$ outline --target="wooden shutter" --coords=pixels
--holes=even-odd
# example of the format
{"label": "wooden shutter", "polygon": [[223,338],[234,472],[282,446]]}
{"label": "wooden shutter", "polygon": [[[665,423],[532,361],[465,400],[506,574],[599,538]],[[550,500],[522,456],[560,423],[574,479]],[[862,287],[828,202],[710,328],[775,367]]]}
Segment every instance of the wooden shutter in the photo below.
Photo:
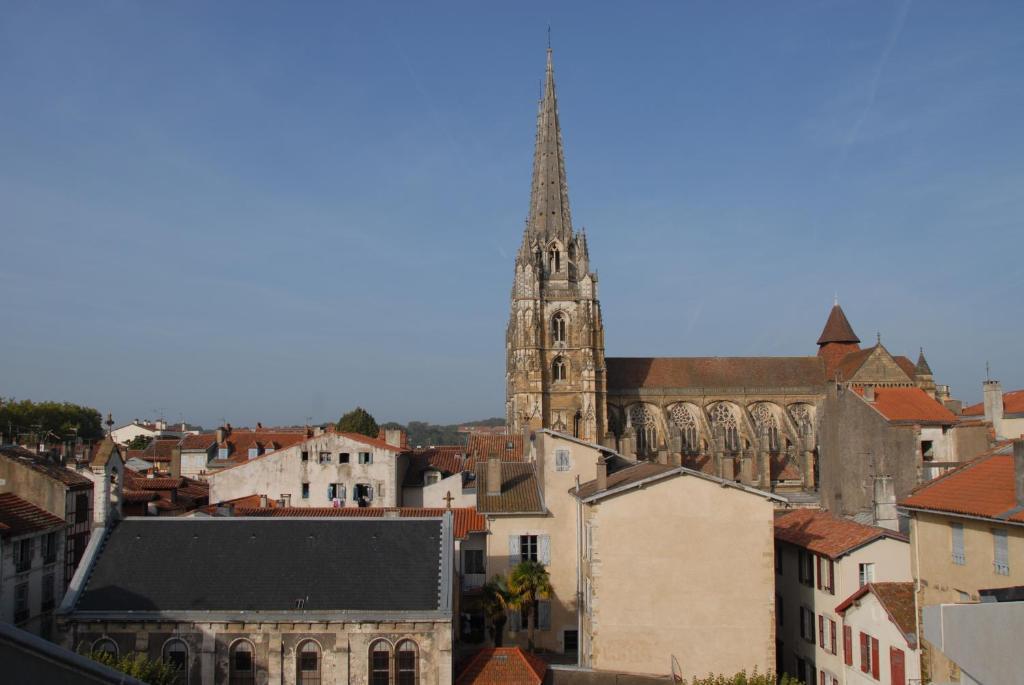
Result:
{"label": "wooden shutter", "polygon": [[544,600],[538,601],[538,616],[537,627],[541,630],[550,630],[551,624],[551,605],[550,601]]}
{"label": "wooden shutter", "polygon": [[850,626],[843,626],[844,646],[844,661],[847,666],[852,666],[853,662],[852,631]]}
{"label": "wooden shutter", "polygon": [[824,671],[820,671],[819,674],[819,685],[826,685],[826,674]]}
{"label": "wooden shutter", "polygon": [[871,640],[871,667],[872,677],[877,680],[879,677],[879,644],[878,640],[872,637]]}
{"label": "wooden shutter", "polygon": [[520,559],[520,536],[516,535],[510,535],[508,539],[508,564],[510,572],[519,563]]}
{"label": "wooden shutter", "polygon": [[861,671],[865,673],[869,672],[869,641],[868,636],[861,631],[859,635],[860,649],[860,653]]}
{"label": "wooden shutter", "polygon": [[540,562],[545,565],[549,565],[551,561],[550,552],[550,535],[538,535],[538,558]]}
{"label": "wooden shutter", "polygon": [[905,685],[905,656],[903,651],[894,647],[890,647],[890,661],[891,681],[892,685]]}
{"label": "wooden shutter", "polygon": [[827,561],[828,571],[828,584],[827,588],[830,593],[834,594],[835,587],[834,586],[834,561],[830,559]]}
{"label": "wooden shutter", "polygon": [[836,623],[834,620],[829,619],[830,629],[830,650],[832,654],[837,654],[837,646]]}
{"label": "wooden shutter", "polygon": [[964,531],[962,523],[952,523],[952,555],[954,563],[961,565],[965,564],[964,543]]}
{"label": "wooden shutter", "polygon": [[825,648],[825,622],[824,624],[825,619],[823,615],[818,615],[818,641],[821,648]]}
{"label": "wooden shutter", "polygon": [[819,555],[815,555],[816,577],[816,586],[818,590],[822,589],[822,557]]}

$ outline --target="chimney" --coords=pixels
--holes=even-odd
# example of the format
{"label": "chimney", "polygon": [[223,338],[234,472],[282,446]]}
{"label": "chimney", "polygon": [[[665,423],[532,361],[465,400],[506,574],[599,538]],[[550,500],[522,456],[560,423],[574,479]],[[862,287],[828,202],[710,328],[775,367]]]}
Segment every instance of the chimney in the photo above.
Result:
{"label": "chimney", "polygon": [[259,505],[260,509],[264,509],[268,508],[269,504],[268,497],[266,494],[261,494],[259,498]]}
{"label": "chimney", "polygon": [[380,430],[383,434],[383,439],[388,445],[402,449],[407,448],[407,437],[404,430],[400,428],[385,428]]}
{"label": "chimney", "polygon": [[983,383],[984,405],[984,416],[985,420],[991,422],[997,437],[1002,436],[1003,404],[1003,394],[1000,382],[996,380],[987,380]]}
{"label": "chimney", "polygon": [[874,477],[874,525],[896,531],[899,530],[894,483],[891,476],[881,475]]}
{"label": "chimney", "polygon": [[282,507],[291,507],[291,493],[281,493]]}
{"label": "chimney", "polygon": [[227,436],[227,430],[222,426],[217,429],[215,435],[217,444],[219,445],[224,442]]}
{"label": "chimney", "polygon": [[489,496],[496,496],[501,494],[502,488],[502,473],[500,457],[497,453],[493,452],[488,455],[487,462],[486,481],[486,494]]}
{"label": "chimney", "polygon": [[863,395],[864,399],[868,402],[875,402],[875,387],[871,385],[868,385],[863,387]]}
{"label": "chimney", "polygon": [[597,491],[602,491],[606,490],[608,486],[607,479],[607,463],[605,460],[604,455],[599,455],[596,466],[596,477]]}
{"label": "chimney", "polygon": [[1016,502],[1017,506],[1024,507],[1024,439],[1015,439],[1013,445],[1014,469],[1015,488]]}

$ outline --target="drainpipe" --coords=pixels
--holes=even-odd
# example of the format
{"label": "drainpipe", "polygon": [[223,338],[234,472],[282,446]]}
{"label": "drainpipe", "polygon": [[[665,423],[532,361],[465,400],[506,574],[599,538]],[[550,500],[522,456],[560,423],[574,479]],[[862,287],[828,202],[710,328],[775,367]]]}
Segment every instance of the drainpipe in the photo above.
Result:
{"label": "drainpipe", "polygon": [[[915,620],[915,627],[917,647],[918,652],[917,656],[919,667],[923,670],[924,665],[922,657],[923,653],[923,636],[921,633],[920,616],[919,595],[921,589],[920,582],[921,569],[920,568],[918,518],[916,513],[912,513],[912,534],[914,541],[915,569],[914,578],[914,598]],[[929,671],[932,670],[929,663]],[[924,676],[922,672],[922,681]]]}
{"label": "drainpipe", "polygon": [[578,474],[575,479],[576,501],[576,564],[577,568],[576,581],[576,592],[577,632],[577,667],[581,666],[582,656],[582,639],[583,635],[582,626],[582,613],[581,609],[582,601],[582,566],[580,558],[581,557],[582,531],[582,503],[578,496],[580,484],[580,478]]}

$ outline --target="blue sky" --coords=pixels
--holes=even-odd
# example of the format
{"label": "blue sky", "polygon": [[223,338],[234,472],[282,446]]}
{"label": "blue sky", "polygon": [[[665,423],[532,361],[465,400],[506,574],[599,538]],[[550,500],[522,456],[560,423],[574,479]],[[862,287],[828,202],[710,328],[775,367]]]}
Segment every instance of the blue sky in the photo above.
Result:
{"label": "blue sky", "polygon": [[504,336],[513,263],[527,208],[538,83],[543,74],[546,26],[551,25],[574,222],[588,230],[593,266],[599,271],[608,355],[810,355],[836,292],[859,337],[914,357],[922,344],[938,379],[964,399],[978,400],[987,360],[1006,388],[1024,387],[1021,251],[1024,246],[1024,33],[1024,3],[843,1],[808,3],[258,3],[5,3],[0,12],[0,281],[6,327],[0,339],[0,395],[85,402],[122,420],[161,413],[211,425],[322,421],[360,403],[382,420],[458,421],[503,414]]}

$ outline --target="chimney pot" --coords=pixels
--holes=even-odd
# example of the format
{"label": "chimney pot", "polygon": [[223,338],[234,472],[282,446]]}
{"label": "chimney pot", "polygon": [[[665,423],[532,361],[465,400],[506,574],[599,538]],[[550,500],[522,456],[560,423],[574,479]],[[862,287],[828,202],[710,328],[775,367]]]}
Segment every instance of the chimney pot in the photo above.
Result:
{"label": "chimney pot", "polygon": [[875,402],[875,386],[864,386],[864,399],[869,402]]}
{"label": "chimney pot", "polygon": [[1014,472],[1016,502],[1018,506],[1024,507],[1024,439],[1016,439],[1013,444]]}
{"label": "chimney pot", "polygon": [[262,509],[266,509],[269,505],[268,496],[265,494],[261,494],[259,500],[259,507]]}
{"label": "chimney pot", "polygon": [[493,452],[488,455],[487,462],[487,473],[486,494],[490,496],[497,496],[501,494],[502,490],[502,471],[500,457]]}
{"label": "chimney pot", "polygon": [[216,431],[216,436],[215,434],[217,444],[219,445],[224,442],[227,434],[224,427],[219,427]]}
{"label": "chimney pot", "polygon": [[281,497],[284,507],[290,507],[291,503],[291,493],[282,493]]}
{"label": "chimney pot", "polygon": [[602,491],[607,490],[608,485],[607,478],[607,463],[603,455],[598,457],[596,468],[596,482],[598,491]]}

